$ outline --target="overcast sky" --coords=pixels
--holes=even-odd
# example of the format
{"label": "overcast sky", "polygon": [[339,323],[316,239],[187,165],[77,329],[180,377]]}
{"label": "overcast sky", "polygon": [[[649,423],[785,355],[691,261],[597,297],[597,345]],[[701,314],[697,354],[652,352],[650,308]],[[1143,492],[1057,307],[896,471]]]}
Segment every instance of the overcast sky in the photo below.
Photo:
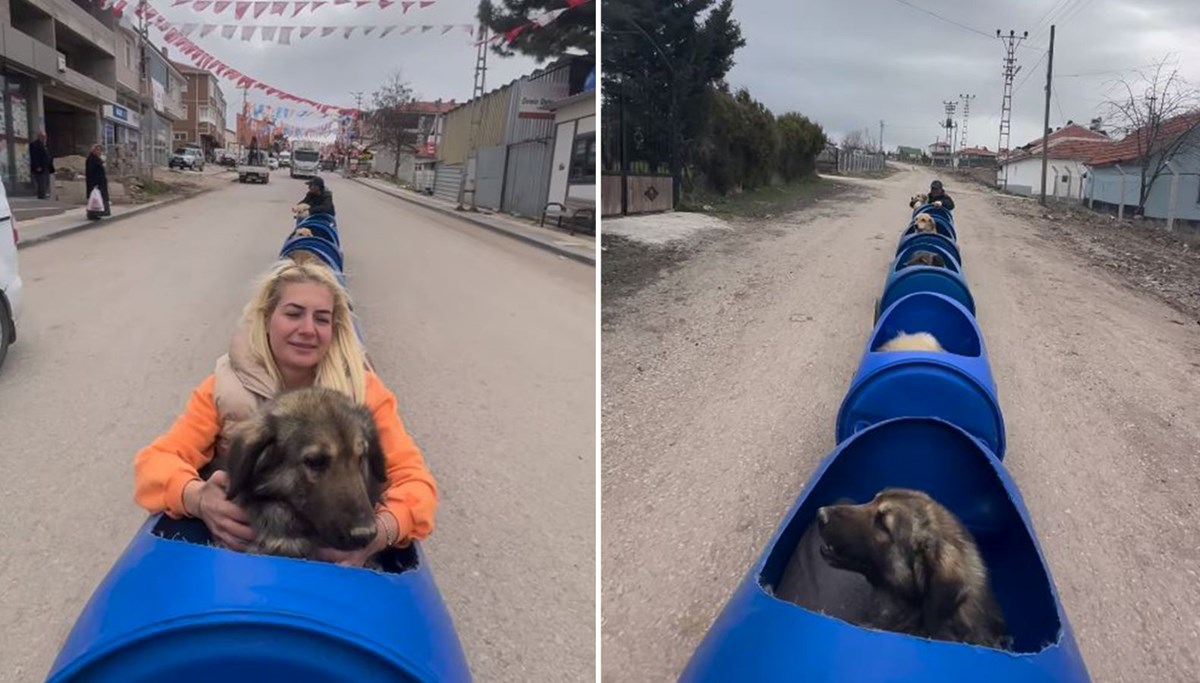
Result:
{"label": "overcast sky", "polygon": [[[476,50],[472,38],[460,28],[441,36],[443,24],[477,24],[475,0],[439,0],[424,10],[415,5],[405,14],[399,1],[383,10],[376,4],[359,9],[352,5],[334,6],[331,1],[315,11],[306,9],[293,19],[291,6],[282,17],[265,12],[257,19],[248,11],[240,21],[235,18],[233,3],[218,15],[211,6],[200,13],[188,5],[173,7],[168,0],[155,0],[153,6],[175,26],[187,23],[224,25],[295,26],[375,26],[432,24],[438,27],[422,35],[419,29],[404,36],[397,30],[380,39],[378,27],[372,36],[362,37],[360,28],[347,40],[340,31],[321,39],[319,30],[302,40],[294,30],[290,46],[264,41],[256,34],[249,43],[242,40],[240,29],[233,39],[222,38],[220,28],[201,39],[197,30],[190,39],[217,58],[246,75],[284,91],[320,102],[342,106],[354,106],[353,92],[363,91],[365,107],[371,94],[397,69],[420,99],[467,100],[472,94]],[[523,57],[502,58],[489,52],[486,88],[490,91],[538,68],[536,61]],[[228,125],[232,129],[243,97],[231,81],[221,80],[228,107]],[[293,106],[252,89],[248,92],[251,103]],[[321,119],[290,119],[305,127]],[[160,32],[151,29],[151,39],[163,46]],[[186,57],[174,50],[171,59],[189,63]]]}
{"label": "overcast sky", "polygon": [[[1171,52],[1191,84],[1200,87],[1200,2],[1194,0],[1005,0],[1001,2],[931,0],[853,0],[838,2],[772,2],[765,0],[734,0],[734,12],[748,44],[735,54],[736,65],[727,78],[733,86],[745,86],[776,114],[794,109],[818,121],[835,136],[866,127],[877,137],[881,118],[884,122],[884,146],[892,150],[897,144],[925,148],[943,134],[937,123],[944,115],[943,101],[974,93],[967,129],[968,145],[997,149],[1003,84],[1002,61],[1006,51],[994,31],[1031,32],[1016,57],[1022,68],[1014,81],[1011,143],[1017,147],[1038,137],[1044,112],[1045,57],[1050,19],[1057,23],[1050,125],[1057,128],[1069,120],[1085,123],[1095,115],[1111,80],[1133,73],[1097,73],[1147,65]],[[914,9],[914,5],[970,28],[956,26]]]}

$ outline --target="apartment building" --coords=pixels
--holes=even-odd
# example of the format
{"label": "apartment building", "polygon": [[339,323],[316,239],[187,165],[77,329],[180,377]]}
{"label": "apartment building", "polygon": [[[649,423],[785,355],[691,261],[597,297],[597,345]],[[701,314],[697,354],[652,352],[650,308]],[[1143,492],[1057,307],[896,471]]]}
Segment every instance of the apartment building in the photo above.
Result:
{"label": "apartment building", "polygon": [[0,177],[11,194],[27,194],[33,192],[28,159],[28,146],[40,130],[47,131],[49,151],[56,157],[86,153],[89,147],[101,139],[102,105],[116,103],[116,17],[86,0],[0,0],[0,115]]}
{"label": "apartment building", "polygon": [[184,117],[173,124],[173,146],[180,146],[187,143],[199,144],[207,156],[215,149],[224,147],[227,127],[226,120],[226,100],[217,78],[210,72],[173,62],[174,67],[182,74],[186,81],[183,97]]}
{"label": "apartment building", "polygon": [[[166,48],[158,49],[151,43],[142,44],[137,33],[130,24],[122,22],[117,33],[117,102],[103,106],[103,140],[111,158],[132,158],[143,162],[152,160],[155,165],[167,165],[173,144],[173,126],[187,115],[182,101],[187,79],[169,59]],[[143,81],[141,63],[144,46],[148,80]]]}

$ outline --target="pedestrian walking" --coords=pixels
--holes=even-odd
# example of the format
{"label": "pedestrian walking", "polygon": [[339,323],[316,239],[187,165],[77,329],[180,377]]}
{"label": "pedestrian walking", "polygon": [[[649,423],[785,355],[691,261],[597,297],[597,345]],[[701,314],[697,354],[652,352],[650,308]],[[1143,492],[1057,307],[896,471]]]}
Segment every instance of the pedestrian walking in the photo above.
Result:
{"label": "pedestrian walking", "polygon": [[106,171],[102,154],[102,148],[100,144],[94,144],[91,149],[85,163],[85,175],[86,191],[89,203],[94,189],[98,189],[103,202],[103,207],[101,211],[95,211],[89,205],[88,218],[98,219],[103,216],[110,216],[111,212]]}
{"label": "pedestrian walking", "polygon": [[38,199],[49,199],[51,177],[55,170],[52,158],[46,145],[46,135],[44,131],[39,131],[36,140],[30,144],[29,149],[31,171]]}

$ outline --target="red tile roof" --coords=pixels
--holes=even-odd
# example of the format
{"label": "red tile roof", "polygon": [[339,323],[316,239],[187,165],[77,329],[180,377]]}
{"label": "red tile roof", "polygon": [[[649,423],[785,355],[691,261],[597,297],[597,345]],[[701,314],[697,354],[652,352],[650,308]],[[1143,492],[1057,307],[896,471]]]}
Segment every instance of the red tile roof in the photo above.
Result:
{"label": "red tile roof", "polygon": [[[1098,132],[1077,124],[1071,124],[1051,133],[1048,137],[1051,143],[1052,149],[1054,141],[1066,138],[1073,138],[1093,140],[1109,140],[1110,138],[1102,133]],[[1038,146],[1042,143],[1043,138],[1039,138],[1020,147],[1023,149],[1027,149]]]}
{"label": "red tile roof", "polygon": [[961,155],[988,156],[997,156],[996,152],[989,150],[985,147],[974,147],[962,149],[959,153]]}
{"label": "red tile roof", "polygon": [[410,102],[401,106],[401,110],[407,113],[430,114],[444,114],[457,107],[459,103],[452,100],[443,102],[423,101]]}
{"label": "red tile roof", "polygon": [[[1148,142],[1143,139],[1139,145],[1138,131],[1130,134],[1120,141],[1106,147],[1090,159],[1089,164],[1093,166],[1100,166],[1134,160],[1139,158],[1141,149]],[[1182,135],[1200,129],[1200,110],[1174,117],[1162,122],[1158,142],[1155,151],[1177,140]]]}

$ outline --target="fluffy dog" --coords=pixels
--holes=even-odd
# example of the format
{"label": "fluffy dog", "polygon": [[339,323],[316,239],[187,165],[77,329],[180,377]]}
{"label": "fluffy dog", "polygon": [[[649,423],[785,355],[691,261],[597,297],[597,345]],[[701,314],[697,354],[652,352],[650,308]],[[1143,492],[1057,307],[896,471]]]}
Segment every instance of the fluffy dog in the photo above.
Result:
{"label": "fluffy dog", "polygon": [[939,352],[945,351],[933,334],[926,332],[907,333],[902,331],[878,349],[878,352],[918,351]]}
{"label": "fluffy dog", "polygon": [[928,251],[920,250],[915,252],[903,263],[903,267],[919,265],[942,267],[947,267],[944,259],[941,255]]}
{"label": "fluffy dog", "polygon": [[292,211],[296,219],[306,218],[310,213],[310,206],[304,203],[300,203],[292,207]]}
{"label": "fluffy dog", "polygon": [[910,489],[888,488],[878,493],[872,501],[861,505],[839,504],[820,508],[817,513],[817,527],[823,543],[819,552],[830,566],[863,575],[874,589],[871,607],[861,625],[871,628],[1004,649],[1011,647],[1004,618],[991,589],[987,571],[972,535],[951,512],[924,493]]}
{"label": "fluffy dog", "polygon": [[311,388],[287,392],[267,403],[236,433],[224,465],[231,477],[227,497],[245,510],[255,537],[249,552],[306,559],[323,546],[345,551],[365,548],[377,535],[374,506],[380,500],[386,480],[385,458],[371,413],[338,391],[322,388]]}
{"label": "fluffy dog", "polygon": [[915,195],[910,198],[910,208],[914,208],[928,203],[928,195],[924,193]]}
{"label": "fluffy dog", "polygon": [[915,232],[920,233],[930,233],[932,234],[937,232],[936,224],[933,218],[927,214],[919,214],[914,221],[915,227]]}

